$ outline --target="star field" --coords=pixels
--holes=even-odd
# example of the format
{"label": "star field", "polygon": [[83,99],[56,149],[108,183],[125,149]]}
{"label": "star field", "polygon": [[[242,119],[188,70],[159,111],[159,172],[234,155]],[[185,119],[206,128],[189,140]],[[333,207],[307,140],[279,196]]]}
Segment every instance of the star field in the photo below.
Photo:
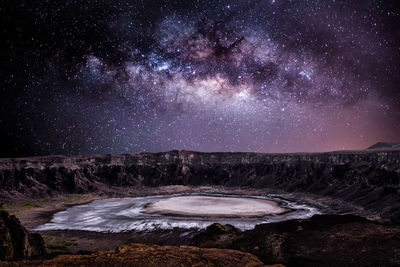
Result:
{"label": "star field", "polygon": [[170,150],[280,152],[323,151],[342,149],[362,149],[378,141],[400,141],[400,10],[396,1],[307,1],[273,0],[203,1],[197,0],[178,1],[78,0],[5,1],[1,4],[3,45],[1,57],[3,63],[1,101],[2,156],[61,154],[130,153],[141,151],[153,152]]}

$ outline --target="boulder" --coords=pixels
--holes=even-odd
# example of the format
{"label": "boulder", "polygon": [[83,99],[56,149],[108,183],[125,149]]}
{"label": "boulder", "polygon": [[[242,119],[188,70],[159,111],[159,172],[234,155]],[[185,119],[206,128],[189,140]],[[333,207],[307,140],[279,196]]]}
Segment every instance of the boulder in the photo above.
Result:
{"label": "boulder", "polygon": [[40,235],[36,233],[29,233],[20,223],[18,219],[14,216],[10,215],[5,211],[0,210],[0,260],[12,260],[25,259],[38,258],[45,255],[46,251],[43,239]]}
{"label": "boulder", "polygon": [[218,223],[213,223],[215,224],[210,225],[207,229],[193,238],[192,243],[194,246],[203,247],[212,247],[225,248],[231,246],[233,242],[237,240],[241,235],[242,231],[241,231],[233,226],[228,224],[226,225],[222,225]]}

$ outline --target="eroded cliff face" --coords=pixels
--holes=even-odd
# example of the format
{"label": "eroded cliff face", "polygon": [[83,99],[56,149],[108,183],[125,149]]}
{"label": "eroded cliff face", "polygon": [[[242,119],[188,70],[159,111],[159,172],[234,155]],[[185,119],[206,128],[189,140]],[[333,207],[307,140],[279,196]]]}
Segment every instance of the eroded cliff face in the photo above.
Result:
{"label": "eroded cliff face", "polygon": [[5,201],[17,198],[33,198],[66,193],[108,192],[119,188],[170,185],[219,185],[277,189],[292,192],[304,192],[327,196],[351,202],[362,206],[368,210],[379,212],[382,217],[391,219],[395,222],[400,222],[400,150],[372,151],[358,151],[304,154],[268,154],[246,153],[204,153],[185,151],[174,151],[162,153],[143,153],[118,155],[66,156],[56,156],[12,159],[0,159],[0,196]]}

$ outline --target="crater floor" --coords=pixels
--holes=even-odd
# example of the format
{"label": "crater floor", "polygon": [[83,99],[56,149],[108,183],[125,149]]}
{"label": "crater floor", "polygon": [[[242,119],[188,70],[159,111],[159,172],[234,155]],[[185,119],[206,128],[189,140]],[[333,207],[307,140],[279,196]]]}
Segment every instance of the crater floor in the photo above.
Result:
{"label": "crater floor", "polygon": [[200,217],[260,217],[272,214],[278,214],[290,211],[291,210],[280,207],[278,203],[270,200],[240,197],[193,196],[180,196],[178,197],[173,197],[155,202],[148,205],[145,209],[145,213],[154,213],[170,215]]}

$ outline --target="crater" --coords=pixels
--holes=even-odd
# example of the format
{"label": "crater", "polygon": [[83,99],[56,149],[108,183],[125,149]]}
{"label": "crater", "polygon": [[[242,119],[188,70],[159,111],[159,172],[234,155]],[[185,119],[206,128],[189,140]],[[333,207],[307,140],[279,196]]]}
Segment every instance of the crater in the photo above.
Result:
{"label": "crater", "polygon": [[97,200],[87,204],[74,206],[55,214],[50,222],[39,226],[35,230],[78,230],[102,232],[148,231],[174,229],[203,229],[214,223],[230,224],[242,230],[252,229],[258,224],[276,222],[293,219],[301,219],[308,218],[316,214],[322,214],[319,209],[310,205],[287,199],[279,195],[233,195],[208,193],[199,195],[183,194],[163,195],[129,198],[113,198]]}

